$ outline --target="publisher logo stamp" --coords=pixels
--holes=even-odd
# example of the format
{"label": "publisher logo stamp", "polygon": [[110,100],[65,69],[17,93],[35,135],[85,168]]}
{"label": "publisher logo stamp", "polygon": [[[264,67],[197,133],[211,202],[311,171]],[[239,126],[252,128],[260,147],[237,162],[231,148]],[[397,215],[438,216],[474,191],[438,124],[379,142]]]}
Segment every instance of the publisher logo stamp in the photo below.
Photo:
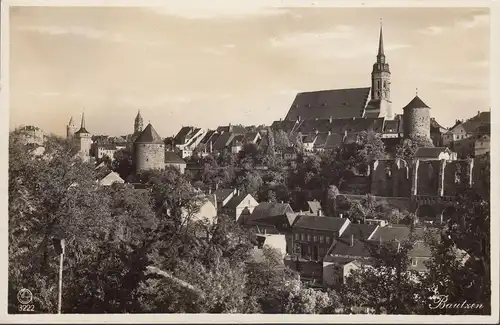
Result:
{"label": "publisher logo stamp", "polygon": [[33,296],[32,292],[28,289],[23,288],[17,292],[17,299],[20,304],[17,309],[21,312],[33,312],[34,310],[34,306],[35,305],[31,304],[33,300]]}
{"label": "publisher logo stamp", "polygon": [[33,299],[33,295],[31,291],[28,289],[22,288],[24,289],[19,290],[17,297],[18,300],[21,304],[26,305],[30,303]]}

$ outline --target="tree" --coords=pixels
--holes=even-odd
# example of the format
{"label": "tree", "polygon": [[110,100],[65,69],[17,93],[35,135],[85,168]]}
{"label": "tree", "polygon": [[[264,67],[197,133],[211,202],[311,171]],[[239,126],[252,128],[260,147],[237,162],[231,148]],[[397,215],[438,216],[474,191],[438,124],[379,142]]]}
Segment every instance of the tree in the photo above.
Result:
{"label": "tree", "polygon": [[366,246],[372,256],[370,260],[365,262],[346,279],[346,283],[341,286],[341,295],[346,306],[352,311],[353,307],[365,307],[373,309],[376,314],[386,313],[391,314],[417,314],[425,302],[421,299],[419,294],[421,289],[415,279],[418,279],[418,274],[410,268],[410,259],[409,252],[413,249],[416,238],[413,232],[407,240],[400,242],[379,243],[371,242],[366,242]]}
{"label": "tree", "polygon": [[396,158],[404,159],[409,162],[413,161],[414,155],[418,148],[423,147],[435,147],[430,139],[423,137],[415,137],[413,138],[406,138],[402,140],[400,144],[396,148],[396,155],[395,153]]}
{"label": "tree", "polygon": [[114,159],[111,165],[111,168],[120,175],[121,178],[125,180],[134,174],[133,161],[133,153],[131,149],[127,147],[123,149],[117,150],[114,154]]}
{"label": "tree", "polygon": [[353,167],[357,169],[361,173],[365,173],[367,172],[372,161],[379,159],[382,159],[386,157],[385,146],[379,134],[372,132],[366,132],[364,131],[358,134],[358,140],[355,145],[346,147],[344,150],[344,159],[351,160],[353,164],[352,168]]}

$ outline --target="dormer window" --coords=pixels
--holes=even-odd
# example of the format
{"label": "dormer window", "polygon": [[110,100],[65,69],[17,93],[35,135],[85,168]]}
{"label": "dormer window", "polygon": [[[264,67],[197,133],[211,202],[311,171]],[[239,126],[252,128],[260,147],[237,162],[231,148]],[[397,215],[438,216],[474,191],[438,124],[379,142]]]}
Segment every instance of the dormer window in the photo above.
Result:
{"label": "dormer window", "polygon": [[416,258],[413,258],[412,261],[412,266],[415,266],[413,267],[417,266],[418,262]]}

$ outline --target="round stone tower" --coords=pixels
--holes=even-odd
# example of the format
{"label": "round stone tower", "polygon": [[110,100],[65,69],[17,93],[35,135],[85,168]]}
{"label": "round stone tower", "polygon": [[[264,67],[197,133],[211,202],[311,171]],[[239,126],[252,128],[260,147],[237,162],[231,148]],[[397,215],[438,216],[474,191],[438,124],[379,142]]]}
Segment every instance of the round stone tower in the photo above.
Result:
{"label": "round stone tower", "polygon": [[412,139],[417,138],[425,138],[430,139],[430,107],[428,106],[416,95],[403,109],[403,121],[404,137]]}
{"label": "round stone tower", "polygon": [[73,117],[71,117],[69,122],[66,128],[67,130],[67,138],[69,139],[73,138],[74,134],[78,131],[77,130],[76,126],[73,121]]}
{"label": "round stone tower", "polygon": [[146,170],[157,169],[165,169],[165,143],[150,123],[146,127],[134,142],[134,164],[136,173]]}

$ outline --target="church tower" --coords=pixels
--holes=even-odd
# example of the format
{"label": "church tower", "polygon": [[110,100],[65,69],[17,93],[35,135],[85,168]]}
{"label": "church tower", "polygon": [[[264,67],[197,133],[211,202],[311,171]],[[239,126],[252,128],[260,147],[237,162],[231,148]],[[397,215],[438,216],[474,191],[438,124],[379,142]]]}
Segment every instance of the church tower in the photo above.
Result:
{"label": "church tower", "polygon": [[85,126],[85,122],[84,113],[82,113],[81,128],[74,134],[74,138],[76,142],[77,146],[79,150],[79,154],[83,161],[89,161],[92,142],[92,135],[86,130]]}
{"label": "church tower", "polygon": [[382,22],[380,28],[379,42],[377,59],[373,66],[371,77],[372,84],[371,87],[371,101],[379,101],[380,117],[384,117],[387,119],[393,119],[392,110],[392,105],[390,93],[391,79],[391,75],[388,62],[387,64],[384,50]]}
{"label": "church tower", "polygon": [[142,117],[140,113],[140,110],[138,110],[137,116],[136,116],[134,124],[134,134],[138,134],[142,132],[143,130],[143,121]]}
{"label": "church tower", "polygon": [[67,130],[67,139],[72,139],[74,135],[77,130],[76,126],[73,121],[73,117],[71,117],[68,124],[66,128]]}

